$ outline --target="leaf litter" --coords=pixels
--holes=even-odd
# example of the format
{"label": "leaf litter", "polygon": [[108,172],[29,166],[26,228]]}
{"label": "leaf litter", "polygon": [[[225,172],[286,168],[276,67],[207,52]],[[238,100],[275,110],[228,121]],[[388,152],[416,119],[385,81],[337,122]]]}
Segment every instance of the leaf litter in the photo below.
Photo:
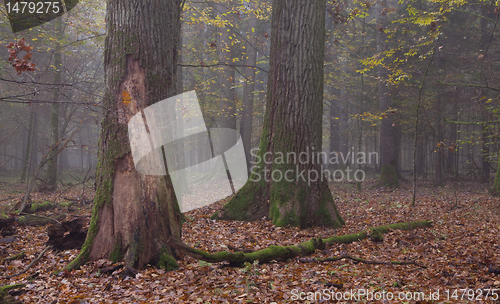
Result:
{"label": "leaf litter", "polygon": [[[150,266],[133,276],[119,274],[125,270],[119,267],[112,273],[101,273],[100,269],[113,266],[111,261],[101,260],[87,263],[78,270],[60,271],[78,255],[78,250],[55,252],[50,250],[27,272],[13,278],[0,280],[0,285],[27,284],[24,288],[15,292],[16,298],[25,303],[282,303],[293,302],[293,292],[322,292],[326,289],[341,292],[357,289],[398,293],[440,291],[441,299],[432,303],[465,303],[467,299],[454,298],[446,299],[444,291],[468,288],[475,290],[500,289],[500,276],[490,270],[500,268],[500,200],[489,195],[483,184],[464,182],[439,188],[423,183],[418,190],[416,207],[410,207],[411,186],[408,182],[396,190],[371,187],[375,184],[374,180],[363,183],[364,191],[357,192],[353,184],[339,183],[330,185],[338,208],[347,224],[339,229],[319,228],[301,229],[290,227],[275,227],[265,218],[253,223],[234,221],[213,221],[209,217],[223,206],[224,200],[187,213],[182,232],[183,242],[194,248],[211,252],[226,250],[255,251],[273,245],[292,245],[317,237],[326,238],[331,236],[354,233],[381,225],[418,220],[433,220],[433,227],[408,231],[395,230],[385,234],[382,242],[374,242],[368,239],[353,243],[333,245],[308,257],[306,262],[293,259],[262,264],[248,264],[241,268],[230,267],[227,263],[208,263],[183,256],[179,261],[179,269],[169,272]],[[23,259],[0,262],[2,276],[15,273],[23,269],[41,253],[47,240],[46,227],[17,227],[17,236],[14,242],[0,244],[0,260],[25,251]],[[73,190],[62,193],[34,193],[31,198],[35,201],[67,202],[70,197],[76,201],[39,214],[47,217],[67,212],[67,219],[91,216],[91,203],[86,203],[93,194],[87,191],[87,199],[81,199],[81,190]],[[13,197],[0,202],[3,211],[19,201],[21,194],[15,195],[15,187],[22,191],[21,185],[3,184],[0,189],[0,198]],[[416,261],[421,265],[367,264],[348,259],[325,262],[315,260],[347,255],[371,261]],[[496,302],[491,298],[482,302]]]}

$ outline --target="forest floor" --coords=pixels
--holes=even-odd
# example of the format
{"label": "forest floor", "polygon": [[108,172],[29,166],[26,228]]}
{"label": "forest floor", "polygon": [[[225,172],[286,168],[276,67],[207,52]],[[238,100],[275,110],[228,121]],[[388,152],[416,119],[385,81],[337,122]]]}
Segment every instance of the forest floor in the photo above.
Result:
{"label": "forest floor", "polygon": [[[111,261],[103,260],[88,263],[79,270],[55,274],[78,254],[78,250],[55,252],[50,250],[31,268],[25,273],[9,279],[0,279],[0,285],[23,283],[27,285],[15,297],[26,303],[285,303],[299,299],[299,303],[341,302],[398,303],[465,303],[469,302],[500,303],[500,275],[492,273],[488,267],[500,268],[500,200],[489,195],[484,184],[465,182],[450,182],[444,187],[433,187],[423,182],[419,184],[416,207],[411,207],[411,182],[405,182],[397,190],[374,188],[374,180],[363,183],[363,191],[357,192],[353,184],[332,184],[331,188],[346,225],[339,229],[305,229],[273,227],[266,219],[251,223],[244,222],[212,221],[208,217],[223,205],[223,201],[187,213],[187,220],[183,225],[182,236],[185,243],[198,249],[214,252],[234,247],[255,250],[266,248],[270,245],[293,245],[317,236],[322,238],[358,232],[376,226],[416,220],[433,220],[432,227],[406,231],[392,231],[384,235],[383,242],[374,242],[368,239],[349,244],[334,245],[314,254],[310,258],[326,258],[345,254],[371,261],[416,261],[419,265],[370,264],[344,259],[332,262],[301,261],[297,259],[259,264],[249,264],[242,268],[229,267],[224,263],[211,264],[184,257],[178,261],[180,269],[169,272],[151,267],[139,272],[135,278],[121,276],[117,273],[101,274],[99,269],[111,265]],[[17,240],[5,244],[0,238],[0,260],[25,250],[25,256],[22,260],[5,261],[0,264],[0,277],[23,270],[44,249],[47,238],[46,227],[17,227]],[[0,182],[0,210],[6,211],[23,197],[24,185]],[[71,205],[43,212],[44,217],[66,212],[69,218],[90,216],[92,204],[76,203]],[[51,194],[35,193],[31,196],[34,201],[66,202],[81,196],[81,190],[72,189]],[[87,197],[91,199],[92,193],[87,190]],[[327,301],[332,297],[338,300]]]}

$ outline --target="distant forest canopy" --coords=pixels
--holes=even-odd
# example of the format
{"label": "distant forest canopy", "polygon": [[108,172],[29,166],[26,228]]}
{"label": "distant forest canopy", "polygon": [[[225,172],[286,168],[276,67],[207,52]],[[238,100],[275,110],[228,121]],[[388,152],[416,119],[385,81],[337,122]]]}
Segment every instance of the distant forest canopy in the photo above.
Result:
{"label": "distant forest canopy", "polygon": [[[323,139],[322,151],[328,155],[332,152],[345,156],[349,153],[377,153],[383,159],[386,153],[393,153],[394,165],[400,175],[413,172],[413,158],[418,177],[441,184],[449,178],[463,178],[490,182],[492,173],[497,171],[499,119],[500,47],[498,39],[499,7],[496,1],[392,1],[344,1],[327,1],[324,74]],[[97,161],[97,145],[102,115],[107,110],[101,103],[105,89],[103,63],[103,52],[106,35],[105,20],[105,2],[92,0],[82,0],[69,12],[56,20],[13,34],[4,7],[0,8],[0,44],[7,47],[0,54],[0,175],[24,182],[34,173],[42,160],[52,153],[59,153],[45,164],[37,178],[50,187],[84,181],[91,183]],[[196,90],[207,127],[215,127],[225,123],[241,131],[247,151],[258,147],[263,126],[271,32],[271,1],[215,1],[184,2],[182,21],[182,45],[180,53],[178,91]],[[358,164],[377,175],[382,167],[378,161]],[[243,117],[252,117],[244,135],[241,127]],[[33,65],[22,66],[15,60],[24,58]],[[186,151],[187,160],[196,157],[193,151]],[[22,38],[31,49],[19,47]],[[384,127],[382,120],[390,117],[391,123]],[[331,169],[336,169],[343,164],[331,164]]]}

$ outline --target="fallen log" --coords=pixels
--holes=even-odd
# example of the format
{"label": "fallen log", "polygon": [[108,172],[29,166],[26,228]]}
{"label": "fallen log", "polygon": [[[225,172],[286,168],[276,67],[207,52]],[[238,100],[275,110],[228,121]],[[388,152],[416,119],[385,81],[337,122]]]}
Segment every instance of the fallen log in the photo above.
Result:
{"label": "fallen log", "polygon": [[64,215],[56,216],[55,218],[51,218],[42,216],[32,215],[24,215],[26,216],[21,216],[16,220],[19,225],[33,226],[37,227],[38,226],[44,226],[53,223],[60,223],[61,220],[65,220],[63,219],[67,217]]}
{"label": "fallen log", "polygon": [[4,259],[0,259],[0,264],[6,261],[16,260],[19,259],[23,259],[25,256],[26,258],[25,251],[23,251],[21,252],[16,254],[5,258]]}
{"label": "fallen log", "polygon": [[383,239],[383,234],[395,229],[404,230],[409,230],[421,227],[428,227],[433,223],[430,221],[414,221],[416,222],[399,223],[371,228],[367,230],[358,233],[340,236],[334,236],[326,239],[314,238],[296,245],[290,246],[279,246],[273,245],[265,249],[249,253],[221,251],[223,252],[210,253],[192,248],[186,245],[180,240],[176,238],[170,238],[167,242],[169,245],[190,257],[208,262],[220,262],[227,261],[234,265],[241,265],[247,262],[253,262],[257,260],[262,263],[278,259],[284,259],[313,254],[318,249],[322,250],[327,246],[337,243],[348,243],[358,241],[369,237],[374,241],[379,241]]}
{"label": "fallen log", "polygon": [[25,286],[25,284],[13,284],[15,285],[10,285],[0,286],[0,304],[22,304],[22,302],[14,299],[14,298],[7,293],[11,290],[12,290],[21,288]]}
{"label": "fallen log", "polygon": [[28,205],[26,207],[24,212],[26,213],[30,213],[30,214],[38,212],[50,210],[55,208],[56,206],[50,202],[48,201],[44,201],[46,202],[32,203],[28,203]]}

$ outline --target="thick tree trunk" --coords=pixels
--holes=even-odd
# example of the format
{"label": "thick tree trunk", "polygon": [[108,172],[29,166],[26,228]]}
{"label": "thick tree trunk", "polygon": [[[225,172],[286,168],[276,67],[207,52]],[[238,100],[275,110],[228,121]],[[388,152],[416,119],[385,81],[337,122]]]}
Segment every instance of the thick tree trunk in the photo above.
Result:
{"label": "thick tree trunk", "polygon": [[495,176],[493,187],[490,190],[490,194],[497,197],[500,196],[500,157],[499,159],[497,169]]}
{"label": "thick tree trunk", "polygon": [[273,6],[270,65],[266,110],[262,135],[256,163],[249,180],[223,209],[212,217],[220,219],[232,219],[252,221],[267,216],[278,226],[288,225],[304,227],[319,226],[338,227],[344,223],[336,207],[323,172],[318,155],[322,146],[323,78],[324,47],[325,41],[325,0],[318,1],[302,0],[274,0]]}
{"label": "thick tree trunk", "polygon": [[[143,268],[147,263],[170,269],[178,266],[172,257],[173,251],[166,243],[170,237],[180,238],[181,232],[180,213],[171,181],[169,176],[148,176],[139,174],[135,169],[127,134],[127,124],[132,116],[153,103],[175,95],[177,91],[177,50],[180,37],[180,26],[181,0],[162,1],[154,0],[146,2],[139,0],[116,1],[111,0],[107,1],[107,13],[106,20],[108,33],[105,51],[105,68],[107,88],[104,100],[104,107],[109,110],[104,117],[99,144],[99,159],[96,176],[97,188],[91,222],[85,243],[79,256],[66,267],[70,269],[77,267],[89,260],[107,258],[115,261],[124,260],[128,267]],[[131,96],[130,100],[122,97],[125,91]]]}
{"label": "thick tree trunk", "polygon": [[[378,75],[379,81],[378,85],[379,105],[379,110],[385,117],[381,120],[380,139],[380,152],[381,178],[381,185],[388,186],[398,186],[399,182],[397,176],[397,152],[396,154],[397,145],[395,139],[395,131],[393,125],[393,118],[391,113],[388,113],[392,105],[392,101],[391,90],[388,81],[388,69],[381,65],[378,68]],[[375,5],[377,24],[377,34],[376,38],[377,46],[377,52],[384,56],[383,52],[387,51],[387,22],[387,0],[379,0]]]}

